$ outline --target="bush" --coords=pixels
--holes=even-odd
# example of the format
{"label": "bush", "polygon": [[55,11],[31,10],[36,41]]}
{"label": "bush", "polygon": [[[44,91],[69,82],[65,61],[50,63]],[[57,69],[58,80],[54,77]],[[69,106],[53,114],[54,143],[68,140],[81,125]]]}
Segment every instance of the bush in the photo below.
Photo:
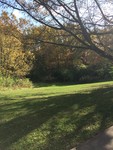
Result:
{"label": "bush", "polygon": [[23,79],[16,79],[16,82],[15,82],[18,88],[19,87],[28,88],[32,87],[32,82],[27,78]]}
{"label": "bush", "polygon": [[28,88],[32,87],[32,83],[29,79],[25,78],[22,79],[9,77],[5,78],[7,77],[0,76],[0,87],[4,87],[8,88],[6,87],[11,88]]}
{"label": "bush", "polygon": [[74,79],[74,75],[75,75],[73,70],[69,69],[64,69],[60,70],[56,70],[53,74],[53,76],[56,81],[65,82],[72,82]]}
{"label": "bush", "polygon": [[88,68],[83,69],[83,68],[78,71],[79,77],[79,81],[80,83],[93,82],[101,81],[112,80],[113,78],[113,69],[112,65],[108,64],[95,64],[97,65],[93,65],[86,67]]}

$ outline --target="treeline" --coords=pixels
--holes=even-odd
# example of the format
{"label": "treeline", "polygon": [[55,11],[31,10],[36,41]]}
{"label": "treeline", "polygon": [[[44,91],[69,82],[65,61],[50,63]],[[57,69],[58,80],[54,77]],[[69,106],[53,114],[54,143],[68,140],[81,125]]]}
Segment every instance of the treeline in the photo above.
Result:
{"label": "treeline", "polygon": [[[0,17],[0,73],[2,77],[10,78],[10,77],[23,79],[27,77],[31,79],[32,81],[37,82],[81,82],[79,83],[88,82],[92,82],[104,80],[111,80],[113,77],[112,65],[109,61],[104,59],[95,53],[90,51],[87,49],[83,49],[81,44],[76,41],[70,36],[62,30],[58,30],[50,29],[49,27],[39,26],[38,27],[34,26],[24,19],[17,19],[13,14],[9,15],[5,12],[3,12]],[[71,43],[76,45],[80,47],[79,50],[74,48],[74,46],[71,47]],[[69,27],[73,29],[78,27],[68,24]],[[104,40],[108,37],[106,37],[102,40]],[[61,43],[60,45],[56,43]]]}

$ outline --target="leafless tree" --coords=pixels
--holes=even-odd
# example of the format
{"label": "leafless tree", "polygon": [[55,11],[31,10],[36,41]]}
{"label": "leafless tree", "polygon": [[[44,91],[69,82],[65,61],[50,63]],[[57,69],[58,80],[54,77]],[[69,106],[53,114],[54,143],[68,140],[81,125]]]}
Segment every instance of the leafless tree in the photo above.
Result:
{"label": "leafless tree", "polygon": [[[112,42],[113,36],[112,38],[113,30],[113,1],[111,0],[0,0],[0,5],[2,8],[7,6],[8,7],[27,13],[30,17],[39,23],[57,30],[63,30],[67,35],[72,37],[80,44],[69,43],[66,45],[77,49],[89,49],[110,60],[113,61],[113,46]],[[63,43],[52,43],[48,40],[49,41],[42,41],[47,43],[63,45]]]}

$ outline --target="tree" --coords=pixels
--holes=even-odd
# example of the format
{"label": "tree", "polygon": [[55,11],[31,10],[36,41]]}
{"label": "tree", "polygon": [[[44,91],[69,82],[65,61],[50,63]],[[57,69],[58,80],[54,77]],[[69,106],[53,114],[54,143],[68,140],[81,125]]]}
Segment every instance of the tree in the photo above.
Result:
{"label": "tree", "polygon": [[[13,15],[9,16],[7,16],[9,15],[5,12],[4,11],[0,17],[0,72],[3,76],[8,78],[9,76],[22,77],[26,75],[28,73],[32,66],[33,55],[30,51],[26,51],[23,49],[22,36],[23,36],[22,32],[18,26],[19,23]],[[22,23],[21,24],[22,26]]]}
{"label": "tree", "polygon": [[[113,4],[111,0],[105,1],[107,0],[69,0],[71,1],[65,0],[31,0],[33,1],[27,0],[11,0],[0,0],[0,4],[3,8],[3,6],[7,6],[20,11],[25,12],[33,19],[38,22],[46,26],[53,28],[57,30],[61,30],[65,31],[68,35],[68,36],[72,36],[73,38],[81,44],[79,45],[71,43],[66,44],[64,43],[53,43],[50,41],[40,40],[40,42],[47,42],[53,44],[61,45],[71,47],[73,47],[73,49],[88,49],[95,52],[104,57],[109,59],[109,60],[113,61],[113,55],[111,52],[111,46],[99,40],[103,38],[103,36],[107,35],[108,37],[112,35],[113,31],[113,11],[112,13]],[[108,11],[107,7],[109,7],[110,11]]]}
{"label": "tree", "polygon": [[[37,36],[38,38],[41,33],[41,39],[45,38],[43,39],[47,40],[48,39],[53,43],[58,43],[59,41],[67,44],[68,42],[72,42],[72,39],[66,35],[65,34],[65,33],[63,34],[63,31],[57,31],[51,28],[42,26],[40,27],[32,27],[26,32],[24,40],[25,40],[25,48],[28,49],[32,50],[34,52],[35,58],[34,64],[30,74],[32,78],[39,80],[41,79],[46,80],[55,80],[55,78],[54,74],[63,71],[61,70],[72,69],[73,65],[73,61],[75,57],[76,51],[73,51],[71,48],[67,47],[55,46],[52,44],[36,42],[38,41]],[[42,28],[44,32],[42,34]],[[61,36],[62,34],[65,36]],[[27,42],[27,46],[26,44]]]}

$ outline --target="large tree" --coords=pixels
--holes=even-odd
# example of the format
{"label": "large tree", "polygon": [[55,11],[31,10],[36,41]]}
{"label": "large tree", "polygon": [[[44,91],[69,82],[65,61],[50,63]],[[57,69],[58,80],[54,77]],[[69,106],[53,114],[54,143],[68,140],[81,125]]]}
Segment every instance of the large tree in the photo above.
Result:
{"label": "large tree", "polygon": [[57,30],[62,30],[66,32],[68,37],[69,36],[73,37],[74,40],[81,44],[77,44],[73,42],[67,42],[67,44],[59,43],[51,43],[51,41],[46,41],[43,39],[39,39],[40,42],[47,42],[53,44],[57,44],[65,46],[68,46],[74,49],[88,49],[94,51],[100,55],[112,61],[113,61],[113,54],[112,52],[113,50],[111,45],[109,45],[113,43],[110,42],[106,44],[107,41],[105,41],[105,35],[107,35],[107,38],[110,39],[113,33],[113,13],[112,8],[113,10],[113,4],[112,0],[59,0],[0,0],[0,4],[3,8],[3,6],[7,6],[27,13],[31,18],[40,23],[46,26],[53,28]]}
{"label": "large tree", "polygon": [[8,78],[10,76],[20,77],[24,77],[29,72],[32,67],[32,63],[34,58],[33,53],[28,50],[24,50],[23,35],[22,31],[25,32],[21,28],[25,21],[21,19],[19,20],[18,21],[14,15],[8,16],[9,15],[5,12],[3,12],[0,16],[0,76],[1,74],[4,76]]}

